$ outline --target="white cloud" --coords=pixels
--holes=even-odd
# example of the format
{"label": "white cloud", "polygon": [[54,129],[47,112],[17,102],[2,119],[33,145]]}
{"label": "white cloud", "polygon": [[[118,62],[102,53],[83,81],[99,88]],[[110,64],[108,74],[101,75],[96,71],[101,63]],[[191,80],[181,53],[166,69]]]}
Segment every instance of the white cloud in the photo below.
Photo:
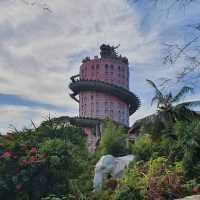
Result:
{"label": "white cloud", "polygon": [[[49,119],[48,118],[50,114],[51,119],[52,118],[66,115],[66,113],[62,112],[53,112],[49,110],[40,108],[35,108],[33,109],[29,107],[23,106],[18,106],[2,105],[0,108],[0,133],[5,133],[10,130],[13,130],[13,128],[20,129],[25,128],[23,127],[29,128],[33,128],[31,121],[33,121],[36,126],[39,126],[41,121]],[[72,113],[67,113],[68,116],[72,116]]]}
{"label": "white cloud", "polygon": [[[142,15],[136,7],[129,5],[125,0],[99,0],[94,2],[90,0],[75,0],[71,1],[61,0],[52,1],[46,0],[42,0],[33,6],[25,4],[20,0],[2,0],[0,4],[0,92],[2,93],[19,95],[33,100],[40,101],[58,106],[65,106],[69,108],[77,108],[77,104],[68,95],[69,91],[68,86],[70,77],[78,72],[80,63],[83,57],[89,55],[93,56],[97,54],[99,45],[103,43],[109,43],[112,45],[122,44],[119,49],[120,53],[127,56],[132,63],[136,63],[135,71],[131,75],[131,89],[142,98],[148,98],[151,93],[149,88],[145,82],[145,78],[155,79],[167,74],[173,74],[174,70],[167,68],[164,71],[160,61],[161,47],[160,34],[169,27],[179,22],[177,21],[169,22],[163,27],[163,17],[160,24],[158,18],[148,31],[142,31],[141,26],[143,19]],[[11,122],[15,122],[20,126],[26,125],[27,122],[26,117],[41,120],[40,115],[42,111],[36,110],[31,108],[9,107],[15,110],[10,112],[8,106],[1,110],[1,115],[0,120],[1,126],[5,128]],[[130,120],[140,118],[145,113],[151,112],[151,108],[144,105],[150,102],[144,101],[145,103],[142,107]],[[52,11],[51,13],[43,9],[43,4],[47,4]],[[32,0],[29,2],[38,2]]]}
{"label": "white cloud", "polygon": [[[145,61],[152,58],[153,54],[158,51],[159,41],[152,44],[150,42],[147,48],[140,45],[144,42],[149,42],[153,39],[155,39],[152,33],[146,34],[144,41],[144,36],[139,30],[140,16],[134,8],[129,6],[126,1],[116,0],[107,1],[105,0],[100,0],[93,3],[89,0],[81,0],[67,1],[63,0],[53,1],[41,1],[48,4],[49,8],[53,11],[52,13],[46,12],[39,6],[31,6],[24,4],[19,0],[14,2],[10,1],[2,1],[0,8],[0,27],[3,31],[0,35],[0,51],[2,56],[0,59],[0,80],[3,80],[0,86],[0,91],[3,93],[20,95],[35,100],[53,104],[58,106],[75,107],[77,108],[77,104],[68,96],[69,91],[68,86],[70,76],[77,73],[82,57],[90,54],[93,56],[98,53],[98,48],[100,44],[104,42],[114,45],[121,44],[120,53],[130,55],[130,60],[136,59],[138,62]],[[27,124],[24,115],[25,111],[17,108],[13,114],[8,114],[4,108],[2,111],[7,117],[3,119],[4,124],[9,124],[11,120],[16,120],[15,114],[17,114],[19,120],[16,124]],[[29,114],[34,116],[34,110],[29,110]]]}

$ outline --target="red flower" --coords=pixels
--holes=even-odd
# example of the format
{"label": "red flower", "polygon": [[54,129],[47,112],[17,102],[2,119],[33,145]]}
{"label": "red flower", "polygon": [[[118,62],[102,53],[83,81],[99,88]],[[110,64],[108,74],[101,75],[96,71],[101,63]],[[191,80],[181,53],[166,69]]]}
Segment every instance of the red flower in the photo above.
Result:
{"label": "red flower", "polygon": [[35,154],[37,150],[36,147],[32,147],[30,152],[33,154]]}
{"label": "red flower", "polygon": [[193,194],[194,193],[198,193],[199,192],[198,187],[194,186],[192,189]]}
{"label": "red flower", "polygon": [[13,155],[12,154],[10,151],[6,151],[6,153],[5,151],[1,157],[5,158],[9,158]]}
{"label": "red flower", "polygon": [[38,159],[34,156],[31,156],[30,159],[32,162],[37,160]]}

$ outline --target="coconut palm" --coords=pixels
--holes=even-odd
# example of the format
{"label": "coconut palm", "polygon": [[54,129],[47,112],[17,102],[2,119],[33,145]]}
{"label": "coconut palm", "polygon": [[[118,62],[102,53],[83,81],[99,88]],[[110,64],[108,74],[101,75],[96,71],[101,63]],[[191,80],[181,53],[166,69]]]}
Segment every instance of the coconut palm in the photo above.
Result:
{"label": "coconut palm", "polygon": [[155,91],[155,94],[150,104],[157,103],[157,112],[140,120],[136,121],[136,122],[132,128],[134,130],[137,126],[137,129],[142,126],[143,126],[149,129],[153,128],[154,131],[159,131],[165,128],[165,129],[169,127],[179,120],[185,120],[189,121],[194,119],[195,118],[200,118],[200,115],[196,112],[190,109],[196,106],[200,106],[200,101],[190,101],[179,103],[183,98],[186,94],[191,93],[193,92],[193,88],[186,86],[182,87],[182,88],[176,95],[172,95],[172,93],[170,92],[166,94],[162,94],[164,93],[158,88],[154,82],[150,80],[146,80],[152,87]]}
{"label": "coconut palm", "polygon": [[147,82],[153,87],[155,91],[155,95],[152,99],[152,104],[155,102],[157,102],[157,107],[158,113],[163,113],[168,115],[172,120],[173,121],[185,119],[189,120],[193,118],[190,117],[200,116],[194,111],[190,109],[197,106],[200,106],[200,101],[191,101],[179,103],[183,98],[186,94],[191,93],[193,92],[193,88],[186,86],[182,87],[180,91],[175,95],[173,96],[171,92],[167,93],[166,95],[161,92],[153,81],[147,79]]}

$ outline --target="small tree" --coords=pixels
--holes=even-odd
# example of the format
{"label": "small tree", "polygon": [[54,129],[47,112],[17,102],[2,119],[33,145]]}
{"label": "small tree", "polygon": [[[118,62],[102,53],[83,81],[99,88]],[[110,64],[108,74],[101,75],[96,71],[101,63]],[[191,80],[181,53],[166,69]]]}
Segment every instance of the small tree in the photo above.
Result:
{"label": "small tree", "polygon": [[125,131],[122,127],[115,125],[111,120],[107,120],[109,121],[105,122],[105,128],[103,132],[99,147],[98,148],[97,153],[99,156],[107,154],[110,154],[114,156],[121,156],[125,155],[129,152],[127,144],[127,137]]}
{"label": "small tree", "polygon": [[155,95],[152,99],[152,104],[157,102],[157,113],[151,115],[146,117],[139,121],[139,126],[143,126],[147,128],[149,132],[156,133],[160,133],[163,129],[166,132],[171,129],[175,122],[182,120],[185,121],[191,121],[195,119],[199,119],[200,115],[196,112],[191,109],[191,108],[195,107],[200,106],[200,101],[190,101],[179,103],[187,93],[194,91],[191,87],[184,86],[176,95],[172,95],[171,91],[170,93],[164,94],[156,85],[153,81],[149,80],[147,80],[147,81],[154,90],[155,91]]}

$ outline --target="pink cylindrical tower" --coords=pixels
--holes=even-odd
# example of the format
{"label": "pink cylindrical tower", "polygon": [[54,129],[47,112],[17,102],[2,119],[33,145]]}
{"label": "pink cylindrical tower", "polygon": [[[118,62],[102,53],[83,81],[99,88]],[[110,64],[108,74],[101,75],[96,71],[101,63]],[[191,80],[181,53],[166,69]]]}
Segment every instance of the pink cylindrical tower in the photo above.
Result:
{"label": "pink cylindrical tower", "polygon": [[[123,101],[119,98],[113,95],[108,93],[101,92],[97,91],[81,91],[79,95],[79,113],[80,117],[84,117],[95,118],[103,119],[107,117],[111,118],[114,121],[118,122],[127,126],[129,125],[129,105]],[[108,58],[98,58],[96,57],[84,63],[80,67],[80,80],[86,81],[89,80],[100,81],[121,87],[122,87],[128,90],[129,88],[129,75],[128,64],[124,63],[120,60]]]}
{"label": "pink cylindrical tower", "polygon": [[[129,91],[129,71],[128,60],[126,57],[118,56],[116,51],[116,47],[111,46],[103,44],[100,48],[100,59],[96,55],[92,60],[88,57],[84,58],[80,67],[80,72],[78,75],[71,77],[72,82],[69,86],[73,92],[70,96],[78,102],[79,102],[79,123],[81,119],[85,119],[85,124],[82,120],[82,125],[86,124],[85,127],[89,129],[90,122],[86,122],[86,119],[97,119],[99,120],[107,118],[107,117],[120,124],[126,127],[130,126],[129,125],[129,116],[135,112],[139,106],[139,100],[133,93]],[[79,95],[78,100],[75,96]],[[75,78],[79,77],[79,79]]]}

